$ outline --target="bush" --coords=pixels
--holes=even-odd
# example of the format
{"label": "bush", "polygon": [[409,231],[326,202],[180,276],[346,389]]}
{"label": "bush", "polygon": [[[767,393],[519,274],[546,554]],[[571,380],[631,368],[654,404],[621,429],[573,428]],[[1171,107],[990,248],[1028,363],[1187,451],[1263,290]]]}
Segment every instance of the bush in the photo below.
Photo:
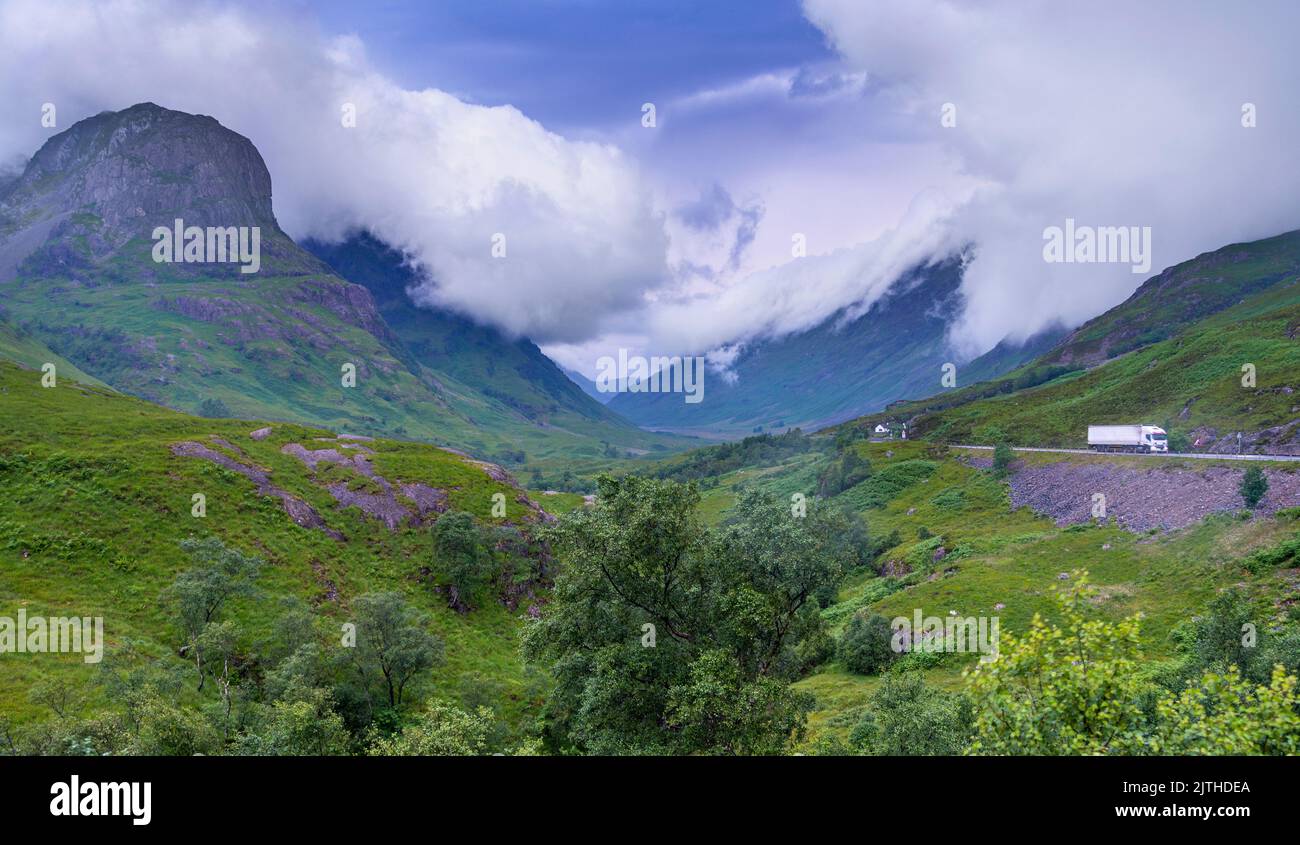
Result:
{"label": "bush", "polygon": [[432,528],[435,570],[449,590],[449,603],[454,609],[467,610],[480,599],[495,573],[495,561],[491,552],[483,546],[479,528],[470,514],[452,511],[441,516]]}
{"label": "bush", "polygon": [[965,695],[948,693],[927,686],[918,672],[897,673],[890,672],[872,697],[866,712],[850,736],[851,744],[871,754],[893,756],[918,756],[955,755],[963,752],[969,744],[974,728],[974,712],[971,700]]}
{"label": "bush", "polygon": [[1257,506],[1267,492],[1268,488],[1268,481],[1262,470],[1257,466],[1251,466],[1243,473],[1239,490],[1247,507],[1253,509]]}
{"label": "bush", "polygon": [[231,418],[231,413],[228,408],[222,400],[213,398],[204,399],[199,405],[197,411],[199,416],[207,418]]}
{"label": "bush", "polygon": [[892,630],[888,617],[873,612],[870,616],[856,615],[852,618],[841,637],[838,648],[838,656],[848,670],[859,674],[875,674],[885,669],[897,656],[891,646]]}
{"label": "bush", "polygon": [[997,444],[994,449],[993,460],[993,473],[999,478],[1004,478],[1008,474],[1011,463],[1014,461],[1014,453],[1010,446],[1004,441]]}
{"label": "bush", "polygon": [[1244,562],[1245,567],[1253,574],[1260,575],[1288,564],[1292,564],[1300,559],[1300,535],[1283,541],[1274,547],[1258,550],[1247,557]]}

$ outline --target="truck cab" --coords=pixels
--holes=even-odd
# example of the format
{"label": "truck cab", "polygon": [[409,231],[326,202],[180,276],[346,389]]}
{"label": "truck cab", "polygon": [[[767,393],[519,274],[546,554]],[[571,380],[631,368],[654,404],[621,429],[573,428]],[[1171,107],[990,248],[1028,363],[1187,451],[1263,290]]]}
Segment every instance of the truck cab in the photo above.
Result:
{"label": "truck cab", "polygon": [[1167,433],[1161,428],[1156,426],[1142,425],[1142,436],[1144,444],[1148,446],[1150,452],[1168,452],[1168,440]]}

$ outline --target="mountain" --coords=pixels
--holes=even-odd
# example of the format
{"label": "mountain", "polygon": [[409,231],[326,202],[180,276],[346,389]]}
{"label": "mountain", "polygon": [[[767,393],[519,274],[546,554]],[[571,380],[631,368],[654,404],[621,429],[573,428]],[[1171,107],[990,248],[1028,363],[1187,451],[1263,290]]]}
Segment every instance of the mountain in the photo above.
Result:
{"label": "mountain", "polygon": [[531,421],[550,428],[579,429],[619,442],[651,444],[657,440],[590,397],[579,385],[527,338],[509,339],[498,330],[449,311],[417,307],[406,291],[425,280],[404,255],[364,231],[334,245],[308,240],[302,245],[328,264],[338,274],[365,287],[370,292],[383,319],[415,362],[440,377],[478,386],[482,392]]}
{"label": "mountain", "polygon": [[[746,346],[729,370],[732,381],[709,372],[702,402],[687,405],[678,394],[619,393],[609,407],[644,427],[716,437],[734,437],[760,431],[796,427],[815,429],[874,411],[900,398],[929,395],[940,387],[945,364],[956,360],[946,341],[947,330],[961,309],[961,263],[956,257],[935,264],[915,268],[898,280],[888,293],[856,319],[848,320],[842,311],[810,331]],[[965,382],[967,370],[980,375],[1003,372],[1034,356],[1060,335],[1046,332],[1022,346],[1005,343],[986,356],[957,368],[958,382]]]}
{"label": "mountain", "polygon": [[1087,424],[1154,422],[1170,431],[1173,448],[1202,451],[1300,454],[1300,242],[1300,230],[1257,241],[1230,245],[1171,267],[1148,280],[1129,299],[1073,331],[1038,358],[1001,377],[916,401],[895,403],[885,412],[853,421],[854,426],[870,426],[885,418],[909,420],[916,435],[949,442],[982,443],[1004,438],[1017,445],[1084,447]]}
{"label": "mountain", "polygon": [[[428,440],[504,460],[604,453],[603,441],[637,451],[668,448],[675,441],[639,431],[587,397],[528,341],[513,341],[454,316],[405,307],[394,289],[367,275],[371,288],[346,279],[283,233],[273,215],[271,175],[251,141],[221,126],[215,119],[143,104],[86,119],[49,139],[16,179],[0,190],[0,284],[7,321],[19,332],[107,385],[173,408],[248,418],[304,421],[340,430]],[[187,229],[171,250],[159,251],[154,230],[172,231],[178,218]],[[212,230],[240,235],[223,257]],[[199,227],[195,254],[187,254],[188,227]],[[240,245],[249,247],[250,260],[230,260]],[[356,385],[344,384],[354,368]]]}
{"label": "mountain", "polygon": [[564,373],[586,394],[602,404],[608,404],[617,394],[613,392],[603,392],[598,389],[595,381],[588,378],[576,370],[565,368]]}

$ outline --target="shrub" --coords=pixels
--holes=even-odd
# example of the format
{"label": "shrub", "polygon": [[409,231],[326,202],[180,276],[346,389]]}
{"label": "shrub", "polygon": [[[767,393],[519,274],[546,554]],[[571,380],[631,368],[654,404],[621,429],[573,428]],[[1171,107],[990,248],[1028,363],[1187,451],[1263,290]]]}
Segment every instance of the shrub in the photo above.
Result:
{"label": "shrub", "polygon": [[1009,471],[1010,466],[1014,459],[1014,453],[1010,446],[1004,441],[997,444],[994,449],[993,462],[993,471],[995,475],[1000,478],[1006,477]]}
{"label": "shrub", "polygon": [[838,656],[848,670],[859,674],[875,674],[885,669],[897,656],[891,646],[892,630],[889,620],[881,614],[874,613],[869,616],[855,615],[850,621],[841,637],[838,648]]}
{"label": "shrub", "polygon": [[1267,492],[1268,488],[1267,478],[1258,466],[1251,466],[1243,474],[1239,490],[1247,507],[1253,509],[1257,506]]}

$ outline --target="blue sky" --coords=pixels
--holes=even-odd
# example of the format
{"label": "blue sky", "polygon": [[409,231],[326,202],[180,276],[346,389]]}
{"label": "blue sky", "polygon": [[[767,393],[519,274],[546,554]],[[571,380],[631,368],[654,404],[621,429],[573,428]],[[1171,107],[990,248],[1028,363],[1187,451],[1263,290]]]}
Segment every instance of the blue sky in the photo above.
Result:
{"label": "blue sky", "polygon": [[638,120],[641,103],[666,101],[772,70],[833,60],[822,33],[805,18],[797,0],[747,0],[743,2],[701,2],[694,0],[522,0],[423,2],[390,0],[362,3],[329,0],[307,4],[328,31],[358,34],[366,43],[373,62],[407,87],[435,86],[486,105],[511,104],[555,130],[576,133],[610,128],[622,121]]}

